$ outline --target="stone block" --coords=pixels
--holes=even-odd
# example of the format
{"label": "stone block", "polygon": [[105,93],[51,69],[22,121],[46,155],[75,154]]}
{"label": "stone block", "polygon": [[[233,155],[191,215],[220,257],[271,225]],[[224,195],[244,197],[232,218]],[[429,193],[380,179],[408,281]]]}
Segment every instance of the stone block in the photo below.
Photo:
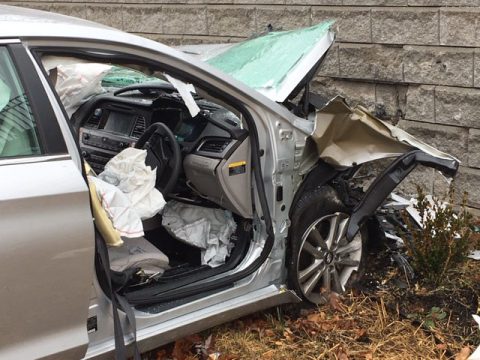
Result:
{"label": "stone block", "polygon": [[[233,4],[244,5],[252,5],[256,4],[263,5],[284,5],[288,1],[284,0],[233,0]],[[224,2],[221,1],[223,0],[214,0],[213,2],[202,0],[198,0],[208,4],[212,3],[217,4],[227,4],[231,2],[232,2],[232,0],[228,0]]]}
{"label": "stone block", "polygon": [[480,88],[480,49],[475,49],[474,52],[474,87]]}
{"label": "stone block", "polygon": [[406,6],[407,4],[407,0],[343,0],[343,5],[364,6]]}
{"label": "stone block", "polygon": [[349,105],[354,106],[358,104],[362,105],[373,112],[375,109],[375,84],[352,81],[334,79],[323,77],[317,77],[312,83],[311,91],[322,96],[325,102],[339,95],[340,96],[344,97]]}
{"label": "stone block", "polygon": [[372,9],[371,15],[372,27],[372,41],[376,43],[403,44],[412,44],[431,45],[439,43],[438,29],[439,19],[439,13],[437,9],[413,8],[414,9],[402,8],[379,8],[377,9]]}
{"label": "stone block", "polygon": [[465,46],[480,46],[480,25],[477,20],[480,15],[480,9],[460,8],[445,8],[440,10],[440,42],[442,45]]}
{"label": "stone block", "polygon": [[[106,1],[102,0],[83,0],[82,2],[87,4],[89,3],[93,4],[94,3],[99,3],[100,5],[115,4],[125,3],[127,1],[125,0],[110,0]],[[142,3],[150,0],[139,0],[140,3]],[[68,1],[75,2],[75,0],[66,0]],[[158,0],[151,0],[154,2],[158,2]],[[39,0],[42,1],[44,0]],[[165,0],[160,0],[163,1]]]}
{"label": "stone block", "polygon": [[207,20],[206,13],[207,11],[205,6],[194,7],[190,6],[167,6],[162,7],[163,17],[164,20],[162,26],[163,34],[177,34],[182,35],[187,34],[204,35],[208,33],[207,28]]}
{"label": "stone block", "polygon": [[164,19],[162,9],[162,7],[158,5],[125,5],[123,8],[123,26],[125,31],[144,33],[155,33],[162,34],[162,26]]}
{"label": "stone block", "polygon": [[182,40],[183,44],[195,45],[196,44],[218,44],[223,43],[238,42],[238,39],[234,39],[227,37],[202,36],[198,36],[186,35],[182,37]]}
{"label": "stone block", "polygon": [[35,3],[37,2],[26,3],[8,2],[8,5],[21,7],[39,10],[46,11],[51,11],[51,4],[45,3]]}
{"label": "stone block", "polygon": [[469,129],[468,148],[468,166],[478,168],[480,168],[480,130],[478,129]]}
{"label": "stone block", "polygon": [[476,208],[480,208],[480,169],[476,169],[463,166],[460,166],[458,173],[454,181],[456,194],[455,198],[456,198],[457,203],[461,203],[464,192],[468,193],[467,194],[467,205]]}
{"label": "stone block", "polygon": [[450,87],[439,87],[441,86],[435,88],[435,112],[436,122],[438,123],[477,128],[480,128],[480,89],[474,89]]}
{"label": "stone block", "polygon": [[[398,194],[403,196],[408,199],[418,197],[417,185],[421,186],[425,193],[433,195],[438,199],[442,201],[449,201],[449,191],[451,180],[451,178],[446,178],[440,171],[420,165],[413,170],[395,190]],[[461,201],[461,197],[458,196],[454,199],[457,204]]]}
{"label": "stone block", "polygon": [[411,120],[427,122],[431,123],[435,122],[435,97],[434,86],[424,85],[409,85],[406,97],[406,109],[405,118]]}
{"label": "stone block", "polygon": [[393,81],[399,82],[403,81],[403,49],[398,47],[394,47],[378,45],[342,44],[340,44],[339,50],[340,76],[350,78],[374,80]]}
{"label": "stone block", "polygon": [[[436,198],[440,200],[450,202],[450,189],[452,185],[452,178],[447,177],[437,170],[433,170],[433,194]],[[458,198],[453,200],[457,203],[460,199]]]}
{"label": "stone block", "polygon": [[[286,3],[289,4],[310,5],[342,5],[342,0],[286,0]],[[258,2],[262,2],[264,0],[257,0]]]}
{"label": "stone block", "polygon": [[52,4],[41,3],[33,2],[28,3],[10,2],[5,2],[5,5],[16,6],[31,9],[46,11],[52,11]]}
{"label": "stone block", "polygon": [[267,30],[268,25],[272,25],[275,30],[286,30],[295,29],[301,27],[306,27],[311,25],[311,20],[310,7],[301,7],[265,6],[260,6],[256,8],[256,22],[257,26],[256,31],[260,33]]}
{"label": "stone block", "polygon": [[320,66],[318,71],[318,75],[323,76],[339,76],[339,63],[338,48],[338,44],[334,44],[330,49],[325,58],[322,62]]}
{"label": "stone block", "polygon": [[465,7],[480,6],[480,0],[408,0],[408,5],[411,6],[444,6],[461,7],[459,6]]}
{"label": "stone block", "polygon": [[86,19],[119,29],[123,29],[123,12],[121,6],[117,5],[86,5]]}
{"label": "stone block", "polygon": [[464,128],[425,123],[405,120],[401,120],[398,124],[398,126],[425,143],[434,147],[441,151],[451,154],[463,162],[467,161],[468,130]]}
{"label": "stone block", "polygon": [[49,11],[65,15],[81,18],[85,19],[86,17],[86,6],[83,4],[78,4],[58,3],[54,3],[50,5]]}
{"label": "stone block", "polygon": [[375,115],[384,120],[389,120],[390,122],[395,124],[398,120],[404,117],[406,104],[406,97],[407,85],[399,85],[377,84],[376,87],[376,106]]}
{"label": "stone block", "polygon": [[153,34],[137,34],[139,35],[150,39],[161,43],[170,46],[179,46],[184,44],[184,40],[183,36],[179,35],[175,35],[169,34],[171,35]]}
{"label": "stone block", "polygon": [[433,194],[434,190],[434,169],[420,165],[419,165],[398,185],[394,192],[408,199],[417,197],[418,194],[417,189],[417,185],[422,187],[424,191],[428,194]]}
{"label": "stone block", "polygon": [[474,49],[469,49],[438,47],[405,46],[404,65],[404,80],[411,83],[434,84],[442,85],[463,86],[473,86],[473,59]]}
{"label": "stone block", "polygon": [[323,21],[332,19],[336,21],[335,25],[337,36],[337,40],[347,42],[371,42],[370,19],[370,10],[367,8],[333,7],[312,7],[312,23],[316,24]]}
{"label": "stone block", "polygon": [[208,35],[226,36],[248,37],[255,33],[256,29],[255,22],[255,9],[250,7],[215,6],[207,7]]}

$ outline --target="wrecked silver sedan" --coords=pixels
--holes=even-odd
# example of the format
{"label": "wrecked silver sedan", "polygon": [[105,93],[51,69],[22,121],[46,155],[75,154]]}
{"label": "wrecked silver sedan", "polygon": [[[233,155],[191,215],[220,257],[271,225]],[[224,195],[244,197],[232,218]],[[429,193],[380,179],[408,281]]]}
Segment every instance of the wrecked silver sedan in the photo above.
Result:
{"label": "wrecked silver sedan", "polygon": [[[323,104],[309,89],[309,83],[334,40],[330,22],[290,32],[272,32],[240,44],[185,48],[179,51],[152,41],[89,22],[42,12],[0,5],[0,221],[2,245],[0,285],[2,292],[0,358],[121,358],[157,347],[174,339],[258,310],[289,302],[322,303],[330,292],[342,293],[362,274],[366,243],[376,237],[365,225],[390,192],[419,164],[433,167],[453,177],[459,161],[421,142],[401,130],[379,120],[360,107],[352,109],[340,97]],[[391,157],[391,163],[366,190],[353,194],[348,182],[365,163]]]}

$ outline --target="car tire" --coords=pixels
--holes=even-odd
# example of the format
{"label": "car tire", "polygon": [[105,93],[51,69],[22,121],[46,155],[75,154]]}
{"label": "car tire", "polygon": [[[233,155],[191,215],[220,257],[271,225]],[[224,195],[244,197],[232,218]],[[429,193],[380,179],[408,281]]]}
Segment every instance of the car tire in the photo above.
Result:
{"label": "car tire", "polygon": [[291,217],[292,221],[289,238],[289,254],[287,263],[288,267],[290,287],[305,300],[313,304],[321,304],[326,302],[332,292],[342,293],[349,289],[361,276],[364,270],[366,250],[366,232],[362,229],[349,243],[344,235],[351,210],[343,203],[335,190],[329,186],[322,186],[303,194],[294,206]]}

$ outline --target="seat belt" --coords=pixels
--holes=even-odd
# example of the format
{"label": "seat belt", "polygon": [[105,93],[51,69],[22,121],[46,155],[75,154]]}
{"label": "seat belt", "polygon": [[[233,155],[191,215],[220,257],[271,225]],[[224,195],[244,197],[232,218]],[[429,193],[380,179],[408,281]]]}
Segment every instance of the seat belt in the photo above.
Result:
{"label": "seat belt", "polygon": [[110,266],[107,247],[100,233],[95,228],[95,235],[96,251],[98,255],[99,264],[104,273],[108,292],[109,293],[112,305],[114,328],[115,350],[115,360],[128,360],[126,347],[124,339],[124,332],[120,321],[119,312],[119,306],[123,309],[126,315],[128,323],[132,329],[133,335],[133,340],[134,360],[141,360],[140,352],[137,345],[135,316],[132,308],[126,299],[117,293],[113,287],[110,270]]}

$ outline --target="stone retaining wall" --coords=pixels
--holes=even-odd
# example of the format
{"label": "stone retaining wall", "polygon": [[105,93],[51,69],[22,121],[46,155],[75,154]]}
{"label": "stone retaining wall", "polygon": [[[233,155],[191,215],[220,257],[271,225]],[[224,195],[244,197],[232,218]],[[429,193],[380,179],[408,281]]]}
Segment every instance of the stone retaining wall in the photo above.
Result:
{"label": "stone retaining wall", "polygon": [[[337,19],[337,43],[322,67],[314,85],[316,90],[329,95],[340,94],[346,96],[352,104],[361,103],[381,117],[391,120],[420,138],[458,157],[462,162],[457,182],[460,190],[466,190],[470,193],[469,204],[480,209],[480,0],[240,0],[200,0],[114,1],[106,2],[17,2],[13,4],[58,12],[99,22],[170,44],[237,41],[263,31],[270,23],[275,28],[287,29],[310,25],[331,18]],[[439,175],[430,170],[420,170],[411,175],[414,180],[426,186],[429,191],[439,194],[445,191],[446,185]]]}

